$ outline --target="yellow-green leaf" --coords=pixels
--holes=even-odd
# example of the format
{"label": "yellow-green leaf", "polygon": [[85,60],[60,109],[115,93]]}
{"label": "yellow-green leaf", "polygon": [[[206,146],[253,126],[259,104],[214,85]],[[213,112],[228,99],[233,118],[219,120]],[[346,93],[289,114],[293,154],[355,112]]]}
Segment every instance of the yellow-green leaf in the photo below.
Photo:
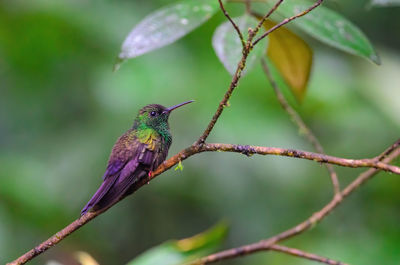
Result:
{"label": "yellow-green leaf", "polygon": [[127,265],[176,265],[185,264],[188,262],[205,255],[212,253],[222,242],[226,236],[228,229],[226,222],[221,222],[204,232],[188,238],[179,240],[170,240],[148,250],[129,262]]}
{"label": "yellow-green leaf", "polygon": [[[289,86],[296,99],[300,102],[302,101],[305,95],[313,60],[313,53],[311,49],[305,41],[288,29],[284,27],[282,27],[272,32],[269,36],[269,45],[267,51],[267,55],[273,63]],[[277,24],[269,19],[264,24],[264,26],[267,30]]]}

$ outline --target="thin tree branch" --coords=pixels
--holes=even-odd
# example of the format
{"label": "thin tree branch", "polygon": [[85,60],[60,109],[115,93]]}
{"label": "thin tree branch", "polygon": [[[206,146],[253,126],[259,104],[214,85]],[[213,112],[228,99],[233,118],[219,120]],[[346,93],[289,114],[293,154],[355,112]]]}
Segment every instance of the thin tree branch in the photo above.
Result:
{"label": "thin tree branch", "polygon": [[[313,146],[315,150],[319,153],[323,154],[325,153],[322,146],[311,130],[304,122],[298,113],[293,109],[285,98],[283,94],[271,74],[268,66],[264,58],[261,61],[262,67],[275,93],[279,103],[282,107],[288,114],[293,122],[298,126],[300,131]],[[340,186],[338,178],[336,172],[331,164],[324,164],[329,172],[335,195],[340,195]]]}
{"label": "thin tree branch", "polygon": [[223,98],[219,104],[216,111],[213,116],[202,135],[199,138],[193,145],[194,147],[199,146],[201,146],[205,141],[211,132],[220,116],[222,114],[223,110],[227,104],[234,90],[237,86],[246,62],[249,51],[248,49],[244,49],[242,57],[239,63],[235,73],[231,82],[229,88],[226,92]]}
{"label": "thin tree branch", "polygon": [[400,175],[400,167],[395,166],[384,163],[380,161],[376,161],[376,158],[368,159],[357,159],[359,160],[342,158],[321,154],[299,150],[289,149],[270,147],[256,146],[244,145],[228,144],[216,143],[208,143],[199,148],[199,152],[210,151],[216,151],[235,152],[244,154],[248,156],[253,154],[266,155],[274,155],[291,157],[304,159],[311,160],[317,162],[324,163],[328,163],[341,166],[354,168],[365,167],[380,169],[382,170]]}
{"label": "thin tree branch", "polygon": [[322,257],[312,253],[308,253],[301,250],[280,245],[275,244],[264,250],[272,250],[294,256],[323,263],[331,265],[348,265],[348,264],[333,260],[328,258]]}
{"label": "thin tree branch", "polygon": [[[254,45],[260,41],[263,38],[273,31],[295,19],[299,17],[303,16],[321,4],[323,0],[320,0],[308,9],[296,15],[286,19],[269,30],[255,41],[253,43],[253,40],[261,27],[257,26],[254,30],[249,29],[249,36],[247,40],[246,46],[243,50],[242,57],[232,78],[230,85],[223,98],[220,102],[215,113],[203,133],[199,138],[192,146],[194,147],[202,145],[208,137],[215,125],[217,121],[222,113],[224,108],[229,100],[241,77],[242,72],[245,67],[246,62],[248,55],[252,49]],[[265,17],[269,17],[270,10]],[[278,0],[276,7],[280,4]],[[259,23],[259,25],[263,25]]]}
{"label": "thin tree branch", "polygon": [[[400,168],[382,162],[375,159],[363,159],[357,160],[340,158],[331,156],[298,150],[258,146],[240,145],[213,143],[208,143],[200,146],[191,146],[181,151],[162,163],[151,175],[139,180],[135,185],[134,192],[162,173],[171,168],[175,165],[191,156],[201,152],[211,152],[216,151],[235,152],[244,154],[248,156],[255,154],[266,155],[275,155],[292,157],[305,159],[323,163],[330,163],[342,166],[351,167],[371,167],[392,172],[400,175]],[[48,239],[9,264],[12,265],[23,264],[57,244],[84,225],[113,206],[112,204],[109,207],[96,212],[88,212]],[[389,154],[387,150],[383,153]],[[337,200],[342,201],[338,197]]]}
{"label": "thin tree branch", "polygon": [[[268,19],[272,13],[276,11],[276,10],[280,5],[283,1],[284,0],[278,0],[275,5],[271,8],[269,12],[261,18],[256,28],[255,27],[255,32],[258,32],[259,30],[262,26],[266,19]],[[253,43],[253,47],[255,44],[257,43]],[[250,13],[252,14],[251,10]]]}
{"label": "thin tree branch", "polygon": [[[103,213],[113,206],[117,202],[104,209],[100,211],[93,212],[91,211],[86,213],[70,224],[40,244],[24,254],[17,259],[6,265],[19,265],[24,264],[39,255],[46,251],[60,242],[81,227],[86,224],[99,215]],[[134,188],[134,192],[146,184],[151,180],[165,171],[169,169],[183,160],[197,152],[193,147],[189,147],[181,151],[162,163],[150,176],[146,176],[146,178],[140,180],[136,183]],[[121,198],[120,200],[125,199]]]}
{"label": "thin tree branch", "polygon": [[246,13],[249,14],[251,13],[251,0],[245,0]]}
{"label": "thin tree branch", "polygon": [[32,249],[21,256],[17,259],[12,262],[6,265],[15,265],[24,264],[45,251],[57,244],[68,236],[75,231],[93,219],[102,212],[88,212],[58,232],[48,239]]}
{"label": "thin tree branch", "polygon": [[226,9],[225,8],[222,2],[222,0],[218,0],[219,2],[220,8],[223,13],[228,20],[229,20],[236,31],[240,39],[243,48],[244,50],[246,46],[246,42],[245,41],[242,33],[238,26],[233,20],[230,16]]}
{"label": "thin tree branch", "polygon": [[[317,255],[312,253],[308,253],[299,249],[291,248],[284,246],[276,244],[274,244],[270,246],[265,248],[260,248],[256,251],[258,252],[263,251],[274,251],[283,253],[288,255],[319,262],[322,263],[330,265],[347,265],[349,264],[344,263],[320,256]],[[186,263],[184,264],[186,265],[200,265],[207,264],[200,260],[197,260]],[[255,253],[253,252],[249,253],[245,252],[251,250],[250,248],[248,249],[243,249],[243,252],[239,253],[237,253],[237,257],[239,256],[243,256],[245,255]]]}
{"label": "thin tree branch", "polygon": [[297,18],[301,17],[307,14],[311,11],[317,7],[322,4],[323,0],[318,0],[316,3],[306,10],[289,18],[284,19],[284,20],[270,29],[268,30],[262,35],[253,42],[253,46],[254,46],[260,41],[272,32],[282,26]]}
{"label": "thin tree branch", "polygon": [[[307,219],[294,227],[283,232],[268,239],[251,244],[218,252],[202,258],[192,263],[195,264],[207,264],[240,256],[244,253],[250,254],[269,247],[279,242],[295,236],[304,232],[312,227],[321,221],[339,205],[340,205],[343,199],[359,188],[359,186],[367,181],[377,174],[380,170],[371,168],[361,174],[341,192],[342,197],[336,196],[320,210],[312,215]],[[383,163],[389,163],[396,158],[400,156],[400,148],[398,148],[389,153],[386,158],[382,159]]]}
{"label": "thin tree branch", "polygon": [[377,161],[381,161],[382,160],[388,156],[390,154],[396,149],[399,147],[400,147],[400,138],[394,143],[378,156],[375,158]]}

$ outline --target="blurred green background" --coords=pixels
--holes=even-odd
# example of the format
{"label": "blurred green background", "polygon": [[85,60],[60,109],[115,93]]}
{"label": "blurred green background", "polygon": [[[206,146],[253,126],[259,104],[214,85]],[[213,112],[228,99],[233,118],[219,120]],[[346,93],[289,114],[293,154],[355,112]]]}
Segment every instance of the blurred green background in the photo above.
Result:
{"label": "blurred green background", "polygon": [[[78,217],[81,209],[98,187],[113,143],[130,125],[139,108],[150,103],[159,103],[167,106],[191,99],[197,102],[174,113],[169,121],[173,135],[172,154],[189,145],[201,134],[228,86],[230,77],[211,49],[211,37],[214,30],[225,18],[220,13],[196,31],[174,44],[124,63],[117,73],[111,71],[122,42],[132,27],[147,14],[171,1],[66,1],[44,1],[0,0],[0,264],[10,261],[45,239]],[[187,237],[203,231],[223,218],[230,222],[230,233],[221,249],[254,242],[281,232],[303,220],[330,200],[333,193],[325,167],[309,161],[278,157],[248,157],[227,153],[204,153],[183,161],[184,171],[170,170],[87,225],[44,254],[33,260],[30,264],[45,264],[52,260],[66,265],[77,264],[73,253],[85,250],[101,264],[124,264],[145,250],[169,239]],[[369,37],[381,56],[383,66],[377,66],[367,61],[338,51],[314,41],[309,42],[316,53],[309,91],[302,105],[293,104],[319,138],[328,154],[352,158],[365,158],[377,155],[398,138],[400,129],[400,36],[396,25],[400,24],[399,8],[382,8],[367,10],[365,1],[337,0],[329,5],[358,25]],[[381,173],[377,177],[361,188],[323,222],[312,230],[287,242],[288,245],[353,264],[394,264],[400,260],[400,176]],[[312,150],[280,107],[259,66],[243,78],[208,141],[260,145]],[[274,253],[260,253],[222,263],[227,264],[312,264],[312,262]],[[360,169],[337,168],[342,187],[356,177]],[[238,5],[233,4],[233,12],[240,11]]]}

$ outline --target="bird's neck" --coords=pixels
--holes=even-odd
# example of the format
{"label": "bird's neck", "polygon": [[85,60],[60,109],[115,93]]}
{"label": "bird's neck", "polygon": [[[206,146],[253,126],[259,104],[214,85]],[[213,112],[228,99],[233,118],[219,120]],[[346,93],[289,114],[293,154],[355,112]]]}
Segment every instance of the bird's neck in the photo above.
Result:
{"label": "bird's neck", "polygon": [[146,131],[153,131],[155,132],[163,138],[164,142],[168,145],[170,145],[172,140],[172,137],[170,132],[169,129],[168,123],[163,123],[152,126],[148,126],[147,124],[143,123],[137,123],[135,122],[132,129],[137,131],[138,133]]}

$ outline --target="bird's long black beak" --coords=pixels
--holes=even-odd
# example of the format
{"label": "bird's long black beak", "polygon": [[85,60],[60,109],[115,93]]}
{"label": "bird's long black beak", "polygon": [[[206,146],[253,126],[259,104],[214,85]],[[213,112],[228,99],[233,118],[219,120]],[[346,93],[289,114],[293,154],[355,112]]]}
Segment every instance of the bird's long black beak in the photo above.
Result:
{"label": "bird's long black beak", "polygon": [[172,106],[168,108],[163,112],[168,113],[169,113],[173,110],[178,108],[184,105],[194,102],[194,100],[189,100],[191,101],[188,101]]}

